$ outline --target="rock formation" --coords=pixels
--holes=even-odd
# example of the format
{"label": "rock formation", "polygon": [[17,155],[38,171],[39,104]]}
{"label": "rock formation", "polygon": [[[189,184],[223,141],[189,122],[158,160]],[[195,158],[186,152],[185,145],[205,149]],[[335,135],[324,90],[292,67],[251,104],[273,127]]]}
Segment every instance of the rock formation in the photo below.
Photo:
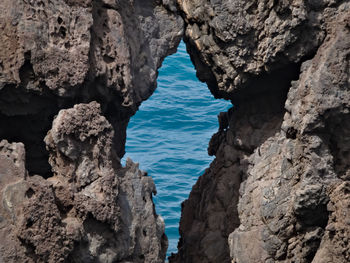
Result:
{"label": "rock formation", "polygon": [[0,135],[0,160],[1,220],[0,262],[164,262],[167,245],[163,221],[155,212],[152,197],[156,192],[152,179],[139,170],[137,165],[128,160],[125,168],[121,166],[120,159],[124,154],[126,130],[129,119],[136,111],[141,102],[149,97],[156,88],[157,71],[165,57],[175,51],[183,34],[183,19],[169,11],[174,7],[172,2],[164,4],[158,1],[62,0],[47,1],[15,0],[5,0],[0,3]]}
{"label": "rock formation", "polygon": [[234,106],[227,112],[219,114],[219,129],[209,142],[208,153],[216,158],[194,186],[188,200],[183,203],[178,254],[171,255],[170,262],[230,262],[234,263],[287,262],[350,262],[350,239],[350,2],[346,0],[222,0],[119,0],[3,0],[0,4],[0,135],[0,262],[164,262],[167,244],[162,218],[156,215],[152,199],[155,189],[154,182],[129,159],[124,167],[119,163],[124,151],[127,124],[141,102],[149,97],[156,87],[157,70],[166,56],[174,52],[183,35],[200,80],[205,81],[215,97],[231,100]]}
{"label": "rock formation", "polygon": [[1,230],[2,242],[0,246],[1,260],[5,262],[142,262],[162,262],[165,256],[167,241],[164,231],[164,221],[155,212],[151,196],[156,190],[152,179],[139,170],[137,165],[128,159],[126,167],[122,168],[112,146],[114,132],[112,127],[101,114],[100,107],[95,101],[89,104],[76,104],[73,109],[61,110],[55,120],[45,140],[50,153],[50,162],[54,175],[47,179],[37,175],[29,177],[24,167],[24,144],[11,144],[4,140],[1,144],[1,173],[3,200],[0,206],[3,226]]}
{"label": "rock formation", "polygon": [[3,11],[0,15],[1,40],[0,49],[0,121],[7,124],[5,129],[1,129],[0,137],[15,141],[20,141],[25,144],[27,153],[27,165],[29,172],[49,176],[50,168],[47,162],[47,154],[43,140],[50,127],[53,118],[61,108],[68,108],[78,103],[85,103],[95,100],[101,104],[103,113],[115,129],[116,135],[115,148],[119,157],[124,155],[125,133],[128,120],[136,111],[141,102],[149,97],[156,87],[157,70],[165,57],[175,51],[183,32],[183,23],[181,18],[170,13],[166,7],[156,1],[152,1],[70,0],[41,1],[3,0],[0,6]]}
{"label": "rock formation", "polygon": [[236,1],[178,0],[185,22],[185,40],[199,78],[206,82],[215,96],[230,99],[234,105],[228,112],[219,114],[219,131],[212,137],[207,153],[217,156],[208,170],[200,177],[182,208],[178,253],[170,258],[170,262],[232,262],[236,263],[259,262],[350,262],[349,252],[350,210],[349,204],[350,126],[350,5],[349,1]]}

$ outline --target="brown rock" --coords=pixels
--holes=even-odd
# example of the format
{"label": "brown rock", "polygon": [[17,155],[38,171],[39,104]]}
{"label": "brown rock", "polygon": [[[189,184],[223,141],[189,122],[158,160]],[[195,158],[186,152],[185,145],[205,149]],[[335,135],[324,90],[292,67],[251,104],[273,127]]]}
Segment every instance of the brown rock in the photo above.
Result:
{"label": "brown rock", "polygon": [[125,168],[120,166],[119,160],[112,147],[113,129],[105,117],[101,116],[101,109],[95,101],[88,104],[79,104],[70,109],[60,111],[53,124],[45,140],[48,146],[54,176],[46,179],[40,176],[25,177],[24,160],[24,149],[22,144],[9,144],[4,140],[1,145],[1,177],[3,189],[1,213],[2,225],[1,235],[10,234],[11,239],[7,242],[1,242],[0,251],[4,251],[3,258],[6,262],[26,262],[139,262],[164,262],[167,245],[167,241],[164,231],[164,222],[155,212],[152,196],[156,191],[153,180],[138,169],[138,165],[128,160]]}
{"label": "brown rock", "polygon": [[339,4],[332,1],[276,1],[242,0],[236,1],[178,0],[179,7],[183,13],[184,20],[186,21],[185,40],[188,44],[189,50],[197,70],[197,74],[200,79],[208,83],[209,87],[215,96],[237,100],[237,94],[249,98],[250,94],[258,92],[264,93],[269,88],[259,84],[257,77],[272,73],[276,70],[299,62],[313,55],[325,37],[325,21],[328,16],[332,16],[332,10]]}
{"label": "brown rock", "polygon": [[[228,113],[228,128],[220,114],[220,128],[210,142],[209,152],[217,157],[193,188],[189,198],[183,203],[178,254],[172,256],[169,262],[233,262],[238,263],[257,262],[348,262],[349,242],[340,234],[348,230],[343,218],[347,215],[345,185],[349,171],[349,78],[349,50],[350,32],[348,28],[349,2],[281,1],[187,1],[178,0],[186,25],[186,41],[199,78],[207,83],[214,95],[232,100],[234,107]],[[343,216],[337,215],[338,209],[345,211]],[[337,199],[340,195],[345,199],[342,203]],[[221,226],[220,232],[213,226]]]}
{"label": "brown rock", "polygon": [[0,137],[13,141],[22,141],[27,147],[27,164],[30,174],[40,174],[49,178],[50,172],[45,145],[42,141],[51,126],[51,122],[60,109],[73,107],[76,103],[85,103],[95,100],[102,104],[102,111],[114,128],[118,139],[113,143],[119,157],[123,157],[127,125],[130,117],[135,113],[140,103],[151,95],[156,87],[157,71],[165,57],[175,51],[183,32],[183,21],[179,16],[171,13],[158,1],[141,2],[96,0],[72,1],[64,0],[42,1],[3,0],[0,4],[2,11],[0,17],[1,39],[0,50],[0,123],[6,123],[6,129],[0,129]]}
{"label": "brown rock", "polygon": [[23,214],[21,210],[22,204],[27,198],[26,194],[28,191],[28,185],[25,179],[27,173],[24,166],[25,160],[25,154],[24,145],[21,143],[16,143],[10,144],[5,140],[0,141],[0,192],[1,196],[0,209],[0,262],[25,262],[26,257],[24,248],[20,246],[20,242],[16,235],[16,226],[23,216]]}

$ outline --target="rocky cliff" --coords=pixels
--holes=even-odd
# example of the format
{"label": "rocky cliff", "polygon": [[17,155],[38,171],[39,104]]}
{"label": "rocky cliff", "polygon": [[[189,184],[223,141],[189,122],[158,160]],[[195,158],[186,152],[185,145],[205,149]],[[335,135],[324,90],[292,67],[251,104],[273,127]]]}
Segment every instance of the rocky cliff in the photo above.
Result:
{"label": "rocky cliff", "polygon": [[217,156],[210,167],[199,179],[193,188],[188,200],[183,203],[180,230],[179,252],[170,258],[170,262],[233,262],[238,263],[257,262],[349,262],[350,200],[349,183],[350,163],[350,114],[350,1],[237,1],[177,0],[185,23],[185,40],[199,78],[206,82],[215,96],[230,99],[234,106],[228,112],[219,114],[219,131],[212,137],[207,153]]}
{"label": "rocky cliff", "polygon": [[183,18],[170,12],[172,5],[154,1],[68,0],[41,1],[23,0],[5,0],[0,3],[0,137],[0,177],[1,183],[0,224],[0,262],[164,262],[167,245],[163,221],[155,212],[152,196],[156,191],[153,181],[130,160],[123,168],[120,163],[124,150],[127,123],[142,101],[148,98],[156,87],[157,70],[166,56],[174,52],[183,34]]}
{"label": "rocky cliff", "polygon": [[160,1],[116,0],[3,0],[0,4],[0,140],[0,262],[163,262],[167,245],[163,221],[155,212],[152,197],[156,190],[153,181],[130,160],[123,168],[119,162],[124,153],[126,125],[142,101],[148,98],[156,87],[157,70],[165,57],[174,52],[183,35],[200,80],[205,81],[215,97],[231,100],[234,106],[227,112],[219,113],[219,129],[209,142],[208,153],[217,157],[194,186],[188,200],[183,203],[178,253],[170,257],[170,262],[267,262],[350,262],[350,133],[350,2],[345,0],[273,0],[166,0]]}

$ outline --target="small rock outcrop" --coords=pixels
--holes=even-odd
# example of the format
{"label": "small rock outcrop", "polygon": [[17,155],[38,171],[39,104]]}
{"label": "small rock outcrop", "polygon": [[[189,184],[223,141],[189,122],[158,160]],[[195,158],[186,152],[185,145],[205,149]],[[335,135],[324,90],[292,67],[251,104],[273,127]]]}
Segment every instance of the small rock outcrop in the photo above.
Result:
{"label": "small rock outcrop", "polygon": [[182,208],[178,253],[170,257],[170,262],[230,262],[234,263],[259,262],[350,262],[348,233],[350,226],[345,219],[350,216],[348,188],[349,184],[350,114],[350,55],[350,1],[197,1],[177,0],[185,22],[185,40],[199,78],[207,83],[215,97],[230,99],[233,103],[233,109],[219,115],[219,130],[212,138],[208,148],[208,154],[217,156],[210,167],[198,180]]}
{"label": "small rock outcrop", "polygon": [[[117,156],[112,146],[114,133],[112,126],[101,114],[100,106],[95,102],[88,104],[77,104],[71,109],[60,111],[54,121],[53,126],[45,139],[50,155],[50,163],[53,169],[54,176],[47,179],[37,175],[29,177],[24,168],[24,144],[10,144],[6,141],[1,141],[1,179],[3,183],[1,208],[3,219],[1,233],[5,241],[0,244],[1,259],[5,262],[164,262],[167,245],[167,239],[164,233],[164,222],[155,212],[152,197],[156,190],[152,179],[138,169],[138,165],[128,160],[125,167],[121,167]],[[9,232],[11,238],[4,238]]]}

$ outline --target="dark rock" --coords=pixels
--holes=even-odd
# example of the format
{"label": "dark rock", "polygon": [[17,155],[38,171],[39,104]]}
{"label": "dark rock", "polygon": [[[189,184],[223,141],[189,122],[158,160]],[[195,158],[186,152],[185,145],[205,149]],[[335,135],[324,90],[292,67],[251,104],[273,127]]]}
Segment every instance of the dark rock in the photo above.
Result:
{"label": "dark rock", "polygon": [[208,153],[216,158],[194,186],[188,200],[183,203],[180,230],[179,252],[171,256],[170,262],[230,262],[235,263],[258,262],[350,262],[349,180],[350,126],[349,60],[350,40],[350,1],[323,0],[319,1],[177,0],[127,1],[95,0],[15,1],[3,0],[0,5],[3,11],[0,15],[0,139],[8,139],[0,141],[0,262],[164,262],[167,244],[163,221],[155,212],[152,196],[156,191],[153,181],[130,160],[122,167],[119,160],[123,155],[128,121],[142,102],[152,94],[156,87],[157,70],[166,56],[174,52],[183,34],[183,19],[185,23],[184,39],[200,80],[205,81],[214,96],[231,100],[235,109],[219,115],[219,130],[210,141]]}
{"label": "dark rock", "polygon": [[[1,2],[0,26],[2,30],[0,49],[0,122],[7,124],[5,129],[1,124],[0,137],[13,141],[22,141],[27,147],[27,168],[31,174],[40,174],[46,177],[50,176],[50,167],[47,162],[47,154],[43,140],[51,125],[53,118],[60,109],[73,107],[77,103],[85,103],[95,100],[101,104],[102,111],[114,128],[117,140],[114,141],[114,146],[119,157],[123,157],[127,125],[130,117],[136,112],[140,103],[151,95],[156,87],[157,70],[166,56],[174,52],[183,34],[183,21],[179,16],[171,13],[158,1],[139,2],[99,0],[67,1],[68,0],[40,1],[5,0]],[[11,23],[15,19],[17,23]]]}
{"label": "dark rock", "polygon": [[[148,98],[156,88],[157,71],[166,56],[175,52],[183,33],[183,19],[173,12],[175,1],[156,1],[65,0],[41,1],[3,0],[0,4],[2,11],[0,15],[0,138],[19,144],[2,141],[0,145],[1,208],[0,215],[1,223],[0,262],[164,262],[167,245],[163,221],[155,212],[152,196],[156,191],[152,179],[139,170],[137,165],[128,160],[126,167],[121,167],[120,158],[124,155],[127,124],[130,118],[137,110],[142,101]],[[23,142],[26,148],[25,156]]]}
{"label": "dark rock", "polygon": [[114,132],[112,127],[101,113],[100,106],[95,102],[88,104],[79,104],[70,109],[60,111],[53,124],[45,140],[50,153],[50,162],[55,176],[48,179],[38,176],[25,177],[24,160],[24,149],[22,144],[12,144],[2,141],[1,156],[3,191],[1,214],[3,218],[1,236],[8,232],[13,236],[8,241],[1,243],[2,256],[6,262],[18,262],[19,257],[28,262],[106,262],[122,261],[143,262],[164,262],[167,245],[163,219],[156,214],[151,195],[156,192],[153,180],[138,169],[138,165],[128,160],[125,168],[121,166],[112,146]]}
{"label": "dark rock", "polygon": [[[206,82],[215,96],[229,99],[233,102],[235,111],[229,115],[228,127],[221,121],[221,130],[213,136],[209,146],[209,154],[215,154],[216,158],[204,175],[199,178],[188,199],[184,203],[180,225],[179,252],[171,258],[170,262],[232,262],[236,263],[261,262],[348,262],[349,243],[347,239],[340,237],[349,230],[343,218],[350,209],[344,207],[344,215],[336,215],[346,202],[345,193],[333,193],[334,189],[343,188],[343,180],[347,180],[349,172],[349,112],[350,106],[349,69],[350,32],[347,27],[350,7],[349,2],[312,1],[236,1],[178,0],[185,22],[185,40],[199,78]],[[224,230],[217,236],[208,222],[218,211],[223,211],[231,216],[215,216],[216,225],[224,226]],[[207,247],[219,247],[218,242],[227,242],[228,231],[234,229],[228,238],[228,248],[225,244],[222,250],[218,249],[214,258],[204,252]],[[220,196],[226,197],[232,201],[221,202]],[[344,195],[344,201],[337,200]],[[226,136],[222,139],[223,129]],[[222,183],[228,187],[219,187]],[[214,238],[205,239],[208,235]]]}

